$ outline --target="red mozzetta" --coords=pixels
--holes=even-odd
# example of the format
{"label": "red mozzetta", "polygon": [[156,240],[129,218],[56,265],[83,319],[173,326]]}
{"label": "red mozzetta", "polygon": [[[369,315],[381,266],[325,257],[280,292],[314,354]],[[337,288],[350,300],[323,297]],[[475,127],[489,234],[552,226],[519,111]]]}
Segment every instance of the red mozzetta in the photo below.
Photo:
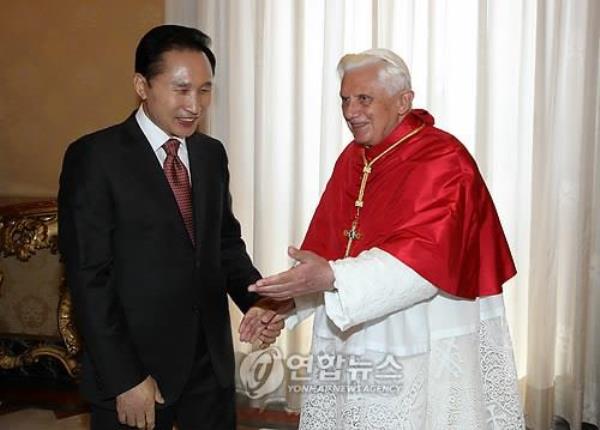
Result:
{"label": "red mozzetta", "polygon": [[302,247],[330,260],[343,258],[349,239],[344,233],[350,229],[356,214],[355,202],[359,193],[365,159],[372,160],[407,134],[425,124],[422,130],[386,154],[374,163],[366,185],[357,228],[360,238],[352,241],[349,256],[356,256],[362,251],[377,247],[395,256],[437,287],[452,295],[469,299],[500,293],[504,282],[514,276],[516,270],[493,202],[475,162],[466,149],[455,137],[434,127],[434,118],[425,110],[412,110],[384,141],[367,149],[352,141],[339,157],[310,225]]}

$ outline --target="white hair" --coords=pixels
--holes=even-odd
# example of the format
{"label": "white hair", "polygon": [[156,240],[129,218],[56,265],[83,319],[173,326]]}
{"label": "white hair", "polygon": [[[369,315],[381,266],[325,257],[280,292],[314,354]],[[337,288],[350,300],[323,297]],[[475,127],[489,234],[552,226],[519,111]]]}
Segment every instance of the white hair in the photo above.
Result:
{"label": "white hair", "polygon": [[370,49],[357,54],[347,54],[342,57],[338,64],[337,69],[340,79],[344,77],[345,73],[351,70],[370,65],[379,63],[383,64],[378,73],[378,78],[390,95],[394,95],[400,91],[411,89],[411,81],[409,69],[403,60],[396,54],[390,50],[386,49]]}

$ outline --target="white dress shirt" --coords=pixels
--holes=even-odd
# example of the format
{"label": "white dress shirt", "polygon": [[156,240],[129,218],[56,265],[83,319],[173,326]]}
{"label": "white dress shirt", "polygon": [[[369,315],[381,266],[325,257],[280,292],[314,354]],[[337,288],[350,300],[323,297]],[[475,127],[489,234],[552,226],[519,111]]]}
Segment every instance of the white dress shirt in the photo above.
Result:
{"label": "white dress shirt", "polygon": [[178,151],[178,156],[188,171],[188,177],[191,181],[188,151],[185,139],[173,136],[170,136],[154,123],[146,114],[143,108],[143,104],[140,105],[135,116],[138,123],[154,152],[161,166],[162,167],[166,158],[166,152],[162,146],[170,139],[175,139],[181,142]]}

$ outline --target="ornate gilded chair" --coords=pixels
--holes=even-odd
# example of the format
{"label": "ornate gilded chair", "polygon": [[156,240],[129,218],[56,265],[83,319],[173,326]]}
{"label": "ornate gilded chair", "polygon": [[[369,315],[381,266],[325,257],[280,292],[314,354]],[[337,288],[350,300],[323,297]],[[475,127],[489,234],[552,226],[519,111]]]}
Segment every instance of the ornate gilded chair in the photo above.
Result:
{"label": "ornate gilded chair", "polygon": [[80,341],[73,323],[70,296],[65,284],[62,266],[59,261],[57,250],[57,235],[58,229],[56,201],[51,199],[46,200],[32,199],[0,199],[0,339],[26,339],[28,346],[24,351],[16,353],[0,344],[0,369],[11,369],[35,363],[41,356],[50,356],[60,361],[70,376],[74,377],[78,375],[79,365],[76,356],[80,349]]}

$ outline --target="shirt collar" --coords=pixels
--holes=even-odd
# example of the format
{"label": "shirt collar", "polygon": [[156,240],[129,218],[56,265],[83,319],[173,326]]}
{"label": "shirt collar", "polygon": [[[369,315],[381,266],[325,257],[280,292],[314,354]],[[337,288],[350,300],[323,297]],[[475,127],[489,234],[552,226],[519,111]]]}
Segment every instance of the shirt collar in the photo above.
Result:
{"label": "shirt collar", "polygon": [[147,116],[143,108],[143,103],[141,103],[137,111],[135,117],[139,125],[151,146],[156,153],[162,146],[165,143],[170,139],[176,139],[181,142],[182,146],[185,146],[185,140],[178,137],[168,135]]}

